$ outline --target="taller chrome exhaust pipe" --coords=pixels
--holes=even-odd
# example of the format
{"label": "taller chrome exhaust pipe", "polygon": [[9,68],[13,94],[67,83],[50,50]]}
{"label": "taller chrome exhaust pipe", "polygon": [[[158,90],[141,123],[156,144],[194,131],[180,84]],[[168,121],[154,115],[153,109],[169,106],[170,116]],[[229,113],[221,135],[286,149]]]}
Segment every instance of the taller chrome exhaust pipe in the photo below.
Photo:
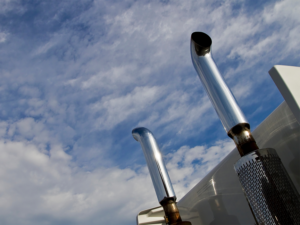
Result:
{"label": "taller chrome exhaust pipe", "polygon": [[162,206],[164,208],[165,214],[166,223],[172,225],[191,225],[191,223],[186,221],[182,221],[179,211],[176,204],[176,196],[170,179],[165,165],[163,159],[162,155],[155,139],[151,131],[144,127],[140,127],[132,130],[132,134],[135,140],[141,144],[148,167],[153,184],[157,197],[158,201]]}
{"label": "taller chrome exhaust pipe", "polygon": [[212,57],[211,49],[212,41],[210,37],[206,34],[201,32],[194,32],[191,37],[191,55],[193,64],[204,87],[227,133],[234,141],[241,156],[242,156],[258,148],[250,132],[250,126],[243,113],[237,103],[232,93],[225,82],[218,69]]}
{"label": "taller chrome exhaust pipe", "polygon": [[229,137],[233,139],[242,158],[234,165],[235,170],[238,176],[245,195],[256,220],[259,225],[267,225],[300,224],[300,197],[296,189],[284,167],[279,157],[274,149],[259,149],[250,131],[250,126],[230,90],[223,79],[211,55],[211,50],[212,40],[207,34],[200,32],[196,32],[191,35],[191,55],[193,64],[220,119]]}
{"label": "taller chrome exhaust pipe", "polygon": [[211,47],[212,41],[209,36],[205,34],[200,32],[192,33],[191,44],[191,51],[192,61],[194,66],[203,85],[223,125],[226,132],[230,131],[232,128],[238,124],[247,124],[249,127],[249,124],[230,90],[226,84],[217,67],[212,57],[211,51]]}

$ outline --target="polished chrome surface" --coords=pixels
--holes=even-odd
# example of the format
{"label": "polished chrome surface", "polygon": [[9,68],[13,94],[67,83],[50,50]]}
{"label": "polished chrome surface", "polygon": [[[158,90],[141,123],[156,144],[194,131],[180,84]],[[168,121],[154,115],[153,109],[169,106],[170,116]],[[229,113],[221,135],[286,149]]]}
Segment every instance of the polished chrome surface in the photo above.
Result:
{"label": "polished chrome surface", "polygon": [[236,125],[242,123],[248,123],[243,113],[237,103],[233,95],[225,82],[218,69],[212,57],[211,50],[211,40],[209,36],[201,32],[194,32],[191,37],[191,43],[190,47],[192,62],[204,87],[226,131],[227,132]]}
{"label": "polished chrome surface", "polygon": [[148,167],[152,180],[156,193],[159,202],[165,199],[172,198],[176,201],[175,191],[174,193],[173,187],[171,182],[160,151],[156,141],[151,131],[146,128],[141,127],[135,128],[132,132],[133,137],[141,144],[145,157]]}
{"label": "polished chrome surface", "polygon": [[294,185],[286,171],[278,155],[274,149],[269,148],[265,149],[260,149],[242,157],[234,166],[245,194],[256,218],[258,224],[271,225],[291,224],[292,225],[300,224],[300,197]]}
{"label": "polished chrome surface", "polygon": [[[239,225],[253,225],[255,222],[241,187],[238,177],[235,172],[233,166],[241,157],[235,148],[210,172],[202,179],[199,177],[200,182],[186,194],[183,198],[178,201],[178,206],[182,219],[191,221],[193,225],[205,225],[209,224],[220,225],[224,224]],[[300,153],[299,149],[300,143],[300,126],[293,114],[284,101],[280,106],[263,121],[252,133],[258,145],[262,148],[275,148],[285,168],[296,188],[300,193],[300,174],[299,170],[300,160]]]}

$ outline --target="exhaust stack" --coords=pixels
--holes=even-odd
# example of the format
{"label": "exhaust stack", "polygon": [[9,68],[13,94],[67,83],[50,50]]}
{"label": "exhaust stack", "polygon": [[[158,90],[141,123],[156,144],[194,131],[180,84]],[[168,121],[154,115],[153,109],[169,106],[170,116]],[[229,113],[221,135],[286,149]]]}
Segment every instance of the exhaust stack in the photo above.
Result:
{"label": "exhaust stack", "polygon": [[204,87],[229,137],[233,139],[242,158],[237,161],[234,167],[239,179],[252,212],[258,224],[271,225],[294,224],[300,224],[300,197],[281,161],[279,157],[274,149],[259,149],[250,131],[250,125],[238,105],[234,97],[221,75],[211,55],[211,50],[212,40],[207,34],[200,32],[196,32],[191,35],[191,56],[193,64]]}
{"label": "exhaust stack", "polygon": [[179,211],[176,204],[176,196],[171,182],[165,165],[163,161],[162,155],[155,139],[151,131],[146,128],[140,127],[132,130],[132,134],[135,140],[141,144],[148,167],[157,197],[158,201],[162,206],[164,208],[165,214],[166,223],[172,225],[191,225],[191,223],[186,221],[182,221]]}
{"label": "exhaust stack", "polygon": [[193,64],[204,87],[227,133],[234,141],[241,156],[245,155],[254,150],[258,149],[254,139],[251,134],[249,124],[243,113],[237,103],[232,93],[225,82],[218,69],[212,57],[211,50],[212,40],[207,34],[200,32],[194,32],[191,37],[191,55]]}

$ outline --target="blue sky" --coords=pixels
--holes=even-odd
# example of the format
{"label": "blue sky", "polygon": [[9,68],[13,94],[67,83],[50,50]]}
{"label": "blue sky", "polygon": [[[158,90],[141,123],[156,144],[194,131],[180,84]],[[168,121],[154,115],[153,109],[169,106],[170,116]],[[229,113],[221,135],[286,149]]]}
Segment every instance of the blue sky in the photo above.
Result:
{"label": "blue sky", "polygon": [[198,182],[225,156],[235,147],[226,134],[198,78],[191,61],[189,49],[191,32],[202,31],[211,35],[213,56],[220,70],[253,128],[254,128],[284,100],[267,73],[275,64],[299,66],[300,2],[295,0],[277,1],[130,1],[83,1],[79,0],[51,1],[0,0],[0,183],[0,224],[133,224],[138,211],[158,205],[140,145],[131,137],[131,130],[138,126],[145,126],[154,133],[164,155],[175,191],[180,198]]}

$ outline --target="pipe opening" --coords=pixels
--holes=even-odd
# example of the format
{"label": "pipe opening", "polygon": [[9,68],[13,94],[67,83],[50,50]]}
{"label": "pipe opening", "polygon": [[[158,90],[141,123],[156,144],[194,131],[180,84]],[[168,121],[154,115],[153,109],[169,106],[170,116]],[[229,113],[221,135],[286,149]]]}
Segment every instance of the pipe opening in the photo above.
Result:
{"label": "pipe opening", "polygon": [[212,42],[211,38],[206,34],[202,32],[194,32],[191,37],[194,42],[200,46],[206,48],[211,46]]}
{"label": "pipe opening", "polygon": [[202,32],[193,32],[191,36],[192,41],[195,43],[195,48],[197,55],[202,56],[210,52],[210,48],[212,44],[212,41],[210,37],[206,34]]}

